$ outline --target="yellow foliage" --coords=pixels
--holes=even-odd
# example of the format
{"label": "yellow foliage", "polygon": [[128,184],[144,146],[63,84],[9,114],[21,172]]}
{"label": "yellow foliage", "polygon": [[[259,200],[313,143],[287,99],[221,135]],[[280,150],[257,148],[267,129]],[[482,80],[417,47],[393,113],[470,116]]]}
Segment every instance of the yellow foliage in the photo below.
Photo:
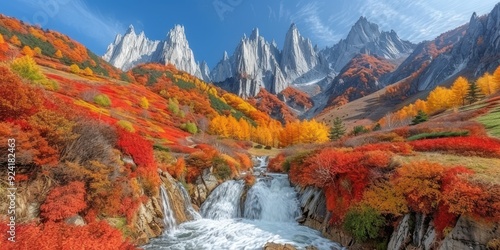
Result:
{"label": "yellow foliage", "polygon": [[54,55],[55,57],[59,59],[62,58],[63,58],[63,54],[62,54],[61,50],[57,50]]}
{"label": "yellow foliage", "polygon": [[149,101],[146,97],[142,96],[144,97],[141,97],[139,104],[140,107],[144,109],[148,109],[149,107]]}
{"label": "yellow foliage", "polygon": [[485,73],[484,75],[477,80],[477,84],[481,91],[484,95],[490,95],[496,92],[496,84],[494,81],[493,76],[488,73]]}
{"label": "yellow foliage", "polygon": [[436,112],[437,111],[441,109],[447,109],[453,107],[453,94],[452,90],[442,87],[438,86],[430,93],[427,99],[427,107],[430,113]]}
{"label": "yellow foliage", "polygon": [[20,45],[21,47],[21,42],[17,36],[15,35],[14,35],[9,39],[10,43],[12,43],[14,45],[19,47]]}
{"label": "yellow foliage", "polygon": [[73,74],[77,74],[80,73],[80,69],[78,65],[74,64],[73,63],[70,67],[70,72],[75,73]]}
{"label": "yellow foliage", "polygon": [[5,41],[2,34],[0,34],[0,44],[4,43]]}
{"label": "yellow foliage", "polygon": [[467,95],[469,91],[469,82],[463,77],[458,77],[455,81],[451,88],[453,95],[450,101],[452,102],[454,107],[455,106],[465,105],[465,100]]}
{"label": "yellow foliage", "polygon": [[83,70],[83,74],[88,76],[92,76],[93,75],[93,71],[88,67],[87,67]]}
{"label": "yellow foliage", "polygon": [[35,54],[35,56],[41,56],[42,55],[42,51],[39,47],[35,47],[33,50]]}

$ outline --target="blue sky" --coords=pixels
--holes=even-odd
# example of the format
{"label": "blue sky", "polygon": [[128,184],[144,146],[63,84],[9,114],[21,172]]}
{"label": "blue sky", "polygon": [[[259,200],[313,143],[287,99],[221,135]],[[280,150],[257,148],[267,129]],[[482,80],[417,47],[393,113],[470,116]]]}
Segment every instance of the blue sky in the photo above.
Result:
{"label": "blue sky", "polygon": [[62,32],[84,44],[100,56],[105,52],[107,45],[113,41],[116,34],[125,32],[129,24],[133,24],[137,32],[143,30],[149,38],[159,40],[164,38],[169,30],[177,23],[185,26],[188,40],[197,60],[206,60],[211,68],[220,60],[225,49],[231,54],[244,33],[249,34],[254,27],[259,27],[261,34],[268,40],[275,40],[282,47],[285,34],[291,23],[295,22],[302,34],[310,39],[321,48],[331,46],[346,36],[350,28],[362,14],[370,21],[376,23],[384,30],[395,30],[402,38],[415,42],[431,39],[446,31],[468,22],[473,12],[483,15],[491,11],[498,0],[465,1],[461,0],[275,0],[199,0],[165,1],[158,0],[142,1],[125,0],[121,1],[81,0],[13,0],[1,2],[0,13],[21,19],[26,22]]}

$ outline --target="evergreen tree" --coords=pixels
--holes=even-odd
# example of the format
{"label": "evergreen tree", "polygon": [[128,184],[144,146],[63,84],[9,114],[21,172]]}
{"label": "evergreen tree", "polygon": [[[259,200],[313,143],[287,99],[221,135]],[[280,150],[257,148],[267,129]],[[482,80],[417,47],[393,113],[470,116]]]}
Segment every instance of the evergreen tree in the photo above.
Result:
{"label": "evergreen tree", "polygon": [[416,125],[420,123],[424,122],[428,120],[428,114],[421,110],[419,110],[417,114],[412,121],[411,125]]}
{"label": "evergreen tree", "polygon": [[469,90],[466,97],[466,100],[468,100],[470,105],[471,104],[477,102],[482,96],[481,90],[479,88],[476,82],[471,82],[469,85]]}
{"label": "evergreen tree", "polygon": [[329,134],[330,140],[337,140],[341,138],[345,133],[346,130],[343,121],[338,117],[336,117],[333,123],[333,127],[331,127],[330,132],[330,136]]}

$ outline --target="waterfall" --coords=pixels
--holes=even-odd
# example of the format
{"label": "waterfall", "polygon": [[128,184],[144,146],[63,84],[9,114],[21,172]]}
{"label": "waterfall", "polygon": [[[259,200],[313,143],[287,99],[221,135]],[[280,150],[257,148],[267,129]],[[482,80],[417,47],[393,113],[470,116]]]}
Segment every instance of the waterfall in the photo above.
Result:
{"label": "waterfall", "polygon": [[274,174],[267,177],[258,179],[257,181],[248,192],[245,203],[244,210],[244,217],[250,219],[255,219],[268,221],[289,222],[294,222],[296,218],[300,216],[300,209],[296,191],[290,185],[287,175],[278,174]]}
{"label": "waterfall", "polygon": [[[339,244],[323,238],[319,232],[310,228],[298,224],[295,219],[300,215],[299,203],[295,189],[291,187],[287,175],[283,174],[271,174],[266,171],[268,157],[257,157],[255,161],[254,173],[258,179],[245,195],[245,185],[243,181],[230,180],[223,183],[213,190],[201,207],[200,211],[203,218],[180,224],[176,229],[164,235],[160,238],[154,239],[144,248],[149,249],[177,249],[181,250],[216,249],[244,249],[253,250],[262,249],[267,242],[273,242],[281,244],[290,244],[299,249],[307,249],[310,245],[320,249],[343,249]],[[166,193],[162,186],[162,192],[165,214],[171,214]],[[184,188],[177,184],[182,191],[189,211],[190,203]]]}
{"label": "waterfall", "polygon": [[160,188],[164,216],[163,220],[167,230],[171,229],[175,229],[175,228],[177,224],[172,210],[167,192],[164,186],[162,184]]}
{"label": "waterfall", "polygon": [[210,195],[200,208],[203,218],[215,219],[216,220],[225,219],[236,218],[240,216],[240,198],[243,192],[244,183],[242,181],[238,181],[230,180],[232,181],[227,181],[220,185],[215,189],[214,189]]}
{"label": "waterfall", "polygon": [[193,207],[191,201],[191,199],[188,193],[181,182],[177,182],[177,187],[180,189],[183,196],[184,202],[184,206],[187,213],[188,214],[192,217],[193,220],[198,220],[202,218],[202,217]]}
{"label": "waterfall", "polygon": [[267,171],[268,159],[270,158],[267,156],[259,156],[254,158],[258,165],[254,166],[254,172],[257,174],[263,173]]}

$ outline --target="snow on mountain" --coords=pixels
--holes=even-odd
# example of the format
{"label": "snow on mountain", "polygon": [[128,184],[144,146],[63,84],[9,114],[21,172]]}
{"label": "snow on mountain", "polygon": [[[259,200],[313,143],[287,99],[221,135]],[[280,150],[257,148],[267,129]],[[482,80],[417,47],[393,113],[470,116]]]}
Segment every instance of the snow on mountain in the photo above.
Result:
{"label": "snow on mountain", "polygon": [[205,80],[210,80],[203,77],[200,67],[196,61],[193,52],[190,48],[185,33],[184,27],[180,25],[176,25],[173,29],[169,31],[165,41],[150,41],[142,31],[138,36],[131,24],[125,35],[117,35],[114,42],[108,46],[107,51],[102,58],[114,66],[123,70],[128,70],[142,63],[153,62],[167,64],[171,63],[180,69]]}

